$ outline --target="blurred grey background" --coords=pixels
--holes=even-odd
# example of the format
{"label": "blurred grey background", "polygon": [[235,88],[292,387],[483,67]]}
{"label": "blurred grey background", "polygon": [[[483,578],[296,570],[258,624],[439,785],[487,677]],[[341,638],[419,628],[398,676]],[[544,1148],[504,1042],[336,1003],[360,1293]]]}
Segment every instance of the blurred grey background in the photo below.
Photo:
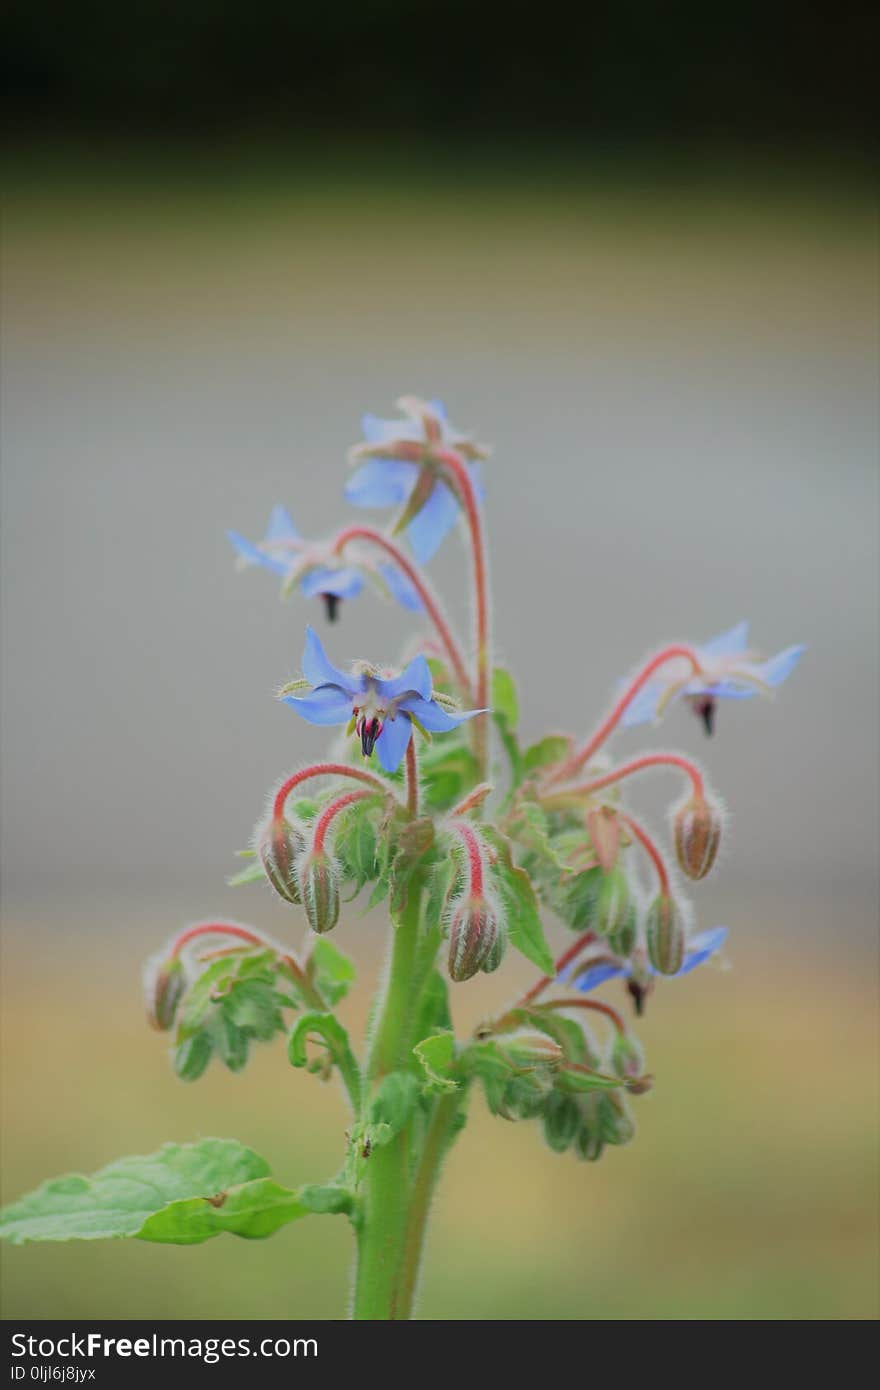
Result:
{"label": "blurred grey background", "polygon": [[[724,707],[711,744],[684,708],[646,739],[698,752],[732,810],[731,857],[701,898],[730,894],[746,930],[754,890],[806,900],[810,924],[843,933],[870,927],[877,844],[877,320],[872,215],[790,190],[652,187],[612,191],[586,185],[530,191],[370,188],[338,192],[293,186],[265,197],[188,185],[106,199],[60,198],[50,218],[34,192],[8,206],[5,251],[3,453],[3,890],[7,906],[172,893],[184,916],[227,906],[223,881],[276,776],[322,749],[322,735],[272,701],[272,688],[297,670],[305,621],[324,619],[302,599],[282,608],[269,574],[236,574],[225,528],[259,538],[272,503],[285,502],[303,533],[323,535],[344,517],[345,448],[358,438],[361,411],[388,413],[402,391],[443,396],[455,420],[496,447],[486,471],[498,650],[520,679],[526,730],[590,727],[620,675],[659,640],[705,638],[748,616],[756,645],[768,653],[799,640],[810,650],[776,702]],[[409,631],[405,615],[366,596],[325,633],[332,656],[394,659]],[[433,572],[462,610],[462,559],[454,537],[444,545]],[[620,737],[620,751],[646,740]]]}

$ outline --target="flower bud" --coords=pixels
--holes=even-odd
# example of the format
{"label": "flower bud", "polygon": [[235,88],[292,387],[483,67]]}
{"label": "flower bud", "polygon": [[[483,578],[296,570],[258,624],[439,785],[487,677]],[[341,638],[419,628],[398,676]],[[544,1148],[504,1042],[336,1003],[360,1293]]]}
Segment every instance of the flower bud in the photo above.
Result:
{"label": "flower bud", "polygon": [[299,828],[283,817],[270,819],[260,839],[258,846],[258,853],[268,880],[279,896],[289,903],[298,904],[301,898],[296,878],[296,860],[306,847],[306,838]]}
{"label": "flower bud", "polygon": [[638,1041],[628,1033],[616,1033],[611,1054],[611,1064],[615,1074],[625,1080],[631,1080],[641,1078],[644,1068],[644,1059],[642,1049]]}
{"label": "flower bud", "polygon": [[628,958],[633,952],[637,937],[637,917],[635,905],[630,903],[626,912],[623,916],[607,934],[608,944],[616,955],[623,958]]}
{"label": "flower bud", "polygon": [[683,871],[690,879],[700,880],[710,872],[716,859],[721,833],[721,816],[703,797],[695,796],[677,810],[674,822],[674,837],[676,856]]}
{"label": "flower bud", "polygon": [[331,931],[338,921],[340,906],[339,880],[335,866],[327,854],[320,851],[308,855],[301,864],[298,872],[300,893],[310,927],[314,932],[321,934]]}
{"label": "flower bud", "polygon": [[617,813],[612,807],[601,806],[592,810],[587,814],[586,821],[587,828],[599,865],[606,874],[610,873],[617,861],[620,837],[620,825]]}
{"label": "flower bud", "polygon": [[627,1143],[635,1136],[635,1124],[625,1099],[618,1091],[602,1093],[597,1099],[596,1105],[599,1132],[604,1142],[613,1145],[622,1145]]}
{"label": "flower bud", "polygon": [[144,990],[148,1021],[157,1031],[168,1031],[173,1027],[178,1009],[186,987],[186,978],[181,961],[176,958],[167,959],[155,958],[146,964],[144,980]]}
{"label": "flower bud", "polygon": [[575,1148],[579,1157],[590,1162],[595,1162],[600,1158],[605,1145],[600,1130],[597,1109],[597,1096],[591,1095],[583,1097],[580,1108],[581,1124],[575,1139]]}
{"label": "flower bud", "polygon": [[630,908],[630,897],[628,881],[624,872],[620,867],[616,866],[604,874],[596,903],[595,928],[602,936],[609,937],[618,932],[622,924],[626,922]]}
{"label": "flower bud", "polygon": [[658,973],[665,975],[675,975],[683,964],[685,951],[685,932],[680,914],[671,896],[661,892],[649,907],[646,920],[646,934],[648,953],[651,964]]}
{"label": "flower bud", "polygon": [[483,973],[493,973],[500,965],[506,952],[507,941],[506,934],[499,926],[494,942],[488,951],[480,968]]}
{"label": "flower bud", "polygon": [[461,901],[454,912],[451,923],[448,968],[452,981],[462,982],[470,978],[494,958],[499,932],[498,918],[492,905],[483,896],[471,896]]}
{"label": "flower bud", "polygon": [[581,1126],[581,1113],[576,1100],[572,1097],[564,1096],[554,1092],[548,1098],[543,1115],[543,1128],[546,1141],[551,1149],[556,1152],[563,1152],[571,1146],[575,1139]]}

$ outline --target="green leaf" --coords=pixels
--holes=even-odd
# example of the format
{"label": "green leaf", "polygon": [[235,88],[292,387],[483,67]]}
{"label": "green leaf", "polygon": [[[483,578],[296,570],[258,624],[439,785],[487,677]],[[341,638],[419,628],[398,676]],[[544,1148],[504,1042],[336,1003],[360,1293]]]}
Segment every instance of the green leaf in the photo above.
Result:
{"label": "green leaf", "polygon": [[548,735],[526,749],[523,754],[523,768],[526,775],[559,762],[568,755],[572,746],[572,741],[569,737],[561,735]]}
{"label": "green leaf", "polygon": [[306,967],[309,978],[316,986],[324,998],[333,1006],[348,994],[349,986],[356,980],[356,970],[353,961],[338,948],[331,940],[324,936],[320,936],[315,939]]}
{"label": "green leaf", "polygon": [[344,812],[338,826],[334,842],[334,851],[346,878],[354,882],[354,896],[368,882],[376,878],[378,871],[376,830],[370,817],[375,807],[368,802],[362,802],[354,805]]}
{"label": "green leaf", "polygon": [[438,1029],[444,1030],[452,1027],[448,998],[448,986],[445,978],[438,970],[430,970],[420,996],[414,1027],[414,1035],[424,1037]]}
{"label": "green leaf", "polygon": [[414,1047],[413,1051],[423,1068],[429,1084],[429,1089],[437,1091],[452,1091],[458,1088],[458,1082],[448,1074],[454,1063],[455,1057],[455,1036],[448,1030],[425,1038]]}
{"label": "green leaf", "polygon": [[506,908],[507,929],[510,942],[518,950],[545,975],[554,975],[554,959],[545,938],[534,891],[527,872],[513,863],[510,844],[502,834],[487,828],[486,832],[498,851],[498,856],[492,868],[492,873]]}
{"label": "green leaf", "polygon": [[318,1036],[326,1043],[334,1059],[347,1055],[353,1061],[348,1035],[346,1031],[333,1014],[326,1012],[310,1012],[303,1015],[295,1024],[288,1041],[288,1054],[291,1064],[295,1067],[310,1067],[307,1049],[307,1042],[310,1037]]}
{"label": "green leaf", "polygon": [[377,1142],[376,1134],[381,1134],[380,1142],[388,1142],[400,1132],[408,1122],[418,1101],[420,1089],[418,1079],[409,1072],[394,1072],[384,1077],[369,1106],[368,1119],[373,1135],[373,1143]]}
{"label": "green leaf", "polygon": [[510,673],[504,667],[495,667],[492,672],[491,689],[491,706],[493,715],[498,719],[502,719],[511,731],[516,729],[519,719],[519,702],[515,683]]}
{"label": "green leaf", "polygon": [[73,1174],[49,1181],[0,1213],[0,1235],[15,1244],[78,1239],[137,1238],[163,1243],[194,1244],[226,1231],[248,1238],[260,1238],[311,1212],[347,1210],[342,1197],[334,1201],[324,1195],[330,1188],[305,1188],[298,1192],[280,1186],[272,1178],[266,1161],[236,1141],[210,1138],[191,1144],[165,1144],[156,1154],[119,1159],[89,1177]]}

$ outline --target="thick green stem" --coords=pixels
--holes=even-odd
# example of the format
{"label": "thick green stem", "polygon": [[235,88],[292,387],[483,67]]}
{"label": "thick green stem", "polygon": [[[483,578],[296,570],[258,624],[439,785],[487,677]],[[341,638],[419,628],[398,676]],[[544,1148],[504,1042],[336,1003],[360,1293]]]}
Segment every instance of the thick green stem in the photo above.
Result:
{"label": "thick green stem", "polygon": [[[390,1320],[408,1317],[408,1307],[401,1302],[401,1277],[410,1201],[410,1151],[413,1127],[407,1124],[389,1143],[375,1147],[366,1166],[358,1228],[358,1243],[353,1315],[357,1320]],[[373,1039],[368,1069],[369,1084],[406,1065],[410,1058],[413,1009],[413,977],[417,951],[421,894],[412,885],[408,902],[394,929],[392,952],[383,1007]]]}
{"label": "thick green stem", "polygon": [[421,1159],[413,1183],[403,1254],[398,1304],[400,1317],[411,1316],[418,1280],[425,1234],[432,1199],[443,1160],[456,1135],[465,1099],[460,1090],[442,1096],[435,1104],[435,1108],[424,1142]]}

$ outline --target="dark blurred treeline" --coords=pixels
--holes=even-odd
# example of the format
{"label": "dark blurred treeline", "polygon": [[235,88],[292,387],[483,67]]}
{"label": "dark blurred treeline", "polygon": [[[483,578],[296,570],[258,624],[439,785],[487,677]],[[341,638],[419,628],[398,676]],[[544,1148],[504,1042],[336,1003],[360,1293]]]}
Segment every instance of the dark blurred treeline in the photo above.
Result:
{"label": "dark blurred treeline", "polygon": [[347,132],[403,133],[455,139],[459,134],[577,136],[589,139],[697,138],[868,145],[877,51],[876,4],[775,4],[770,0],[584,0],[580,3],[477,4],[472,0],[448,0],[432,5],[394,0],[247,0],[225,5],[214,0],[129,0],[112,5],[105,0],[7,0],[2,21],[5,113],[12,133],[103,130],[125,136],[253,129],[280,133]]}

